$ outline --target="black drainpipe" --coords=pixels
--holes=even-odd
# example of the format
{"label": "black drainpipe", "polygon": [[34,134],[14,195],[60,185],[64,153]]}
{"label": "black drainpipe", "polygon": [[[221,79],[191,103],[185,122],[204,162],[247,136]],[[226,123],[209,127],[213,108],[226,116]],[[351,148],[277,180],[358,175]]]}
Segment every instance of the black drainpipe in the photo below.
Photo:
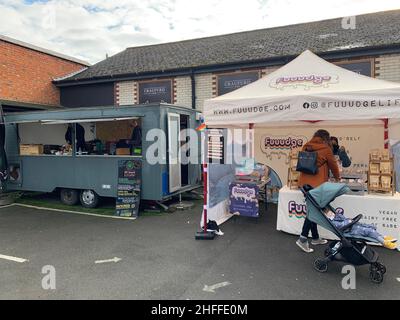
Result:
{"label": "black drainpipe", "polygon": [[196,109],[196,95],[195,80],[195,76],[193,70],[191,70],[190,79],[191,77],[191,91],[192,105],[192,109]]}

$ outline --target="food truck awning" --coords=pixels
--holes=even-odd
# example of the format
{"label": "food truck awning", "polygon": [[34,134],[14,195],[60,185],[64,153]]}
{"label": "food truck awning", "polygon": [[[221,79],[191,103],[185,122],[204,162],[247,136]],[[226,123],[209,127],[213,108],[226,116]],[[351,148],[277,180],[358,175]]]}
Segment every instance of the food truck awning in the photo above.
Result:
{"label": "food truck awning", "polygon": [[205,123],[209,126],[218,125],[230,125],[268,123],[275,122],[337,120],[343,121],[354,120],[365,120],[389,118],[400,118],[400,83],[391,82],[364,76],[337,66],[328,62],[307,50],[295,59],[276,71],[252,83],[230,93],[205,101],[204,108]]}
{"label": "food truck awning", "polygon": [[141,117],[120,117],[116,118],[100,118],[84,119],[80,119],[60,120],[41,120],[40,122],[43,124],[62,124],[77,123],[81,123],[100,122],[114,121],[131,120],[138,119]]}
{"label": "food truck awning", "polygon": [[40,111],[11,113],[6,115],[5,122],[11,124],[33,123],[54,124],[91,122],[124,120],[137,119],[144,117],[143,111],[135,106],[122,106],[117,108],[115,107],[81,108],[61,108],[57,110],[48,110]]}

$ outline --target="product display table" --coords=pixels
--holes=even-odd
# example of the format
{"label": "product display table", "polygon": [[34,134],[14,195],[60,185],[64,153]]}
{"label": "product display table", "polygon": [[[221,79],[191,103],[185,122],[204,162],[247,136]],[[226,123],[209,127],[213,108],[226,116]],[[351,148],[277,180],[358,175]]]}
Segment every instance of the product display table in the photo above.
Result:
{"label": "product display table", "polygon": [[[394,196],[385,194],[379,195],[366,193],[363,195],[344,195],[337,198],[330,204],[335,208],[340,208],[344,210],[344,216],[351,218],[359,214],[363,214],[363,218],[360,222],[376,225],[378,231],[384,235],[390,235],[400,240],[400,193],[396,193]],[[300,235],[302,227],[306,213],[306,207],[304,197],[300,190],[292,190],[285,185],[279,192],[279,197],[277,219],[277,230],[283,231],[291,234]],[[321,237],[328,239],[335,239],[334,235],[321,227],[317,227]]]}

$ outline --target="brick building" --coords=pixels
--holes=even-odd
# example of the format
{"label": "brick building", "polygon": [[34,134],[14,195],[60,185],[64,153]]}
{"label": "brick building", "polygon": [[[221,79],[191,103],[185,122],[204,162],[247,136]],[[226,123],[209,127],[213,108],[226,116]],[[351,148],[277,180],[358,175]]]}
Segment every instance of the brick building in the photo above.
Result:
{"label": "brick building", "polygon": [[60,106],[60,98],[59,89],[53,84],[53,80],[58,77],[76,72],[90,66],[86,62],[44,49],[13,39],[4,36],[0,36],[0,102],[6,111],[28,110],[46,107],[51,108]]}
{"label": "brick building", "polygon": [[170,43],[129,48],[75,75],[55,82],[61,91],[61,104],[66,107],[76,107],[110,105],[129,105],[157,101],[172,103],[201,110],[204,100],[234,90],[275,70],[288,62],[305,50],[309,49],[327,60],[364,75],[394,81],[400,81],[400,10],[389,11],[357,16],[354,29],[343,28],[343,18],[231,34]]}

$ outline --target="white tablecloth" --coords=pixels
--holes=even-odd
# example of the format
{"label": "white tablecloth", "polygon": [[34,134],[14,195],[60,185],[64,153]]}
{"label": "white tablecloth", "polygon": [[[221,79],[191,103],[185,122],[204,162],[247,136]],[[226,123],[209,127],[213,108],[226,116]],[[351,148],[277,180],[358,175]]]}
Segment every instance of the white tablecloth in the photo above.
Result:
{"label": "white tablecloth", "polygon": [[[345,216],[351,218],[359,214],[363,214],[363,218],[360,222],[376,225],[378,231],[384,235],[390,235],[400,240],[400,195],[398,192],[395,196],[389,195],[374,195],[370,194],[360,195],[344,195],[337,198],[331,205],[335,208],[343,208]],[[277,230],[297,235],[301,233],[302,228],[306,212],[306,207],[304,197],[300,190],[292,190],[286,186],[279,191]],[[334,234],[318,226],[320,236],[327,239],[335,239]]]}

